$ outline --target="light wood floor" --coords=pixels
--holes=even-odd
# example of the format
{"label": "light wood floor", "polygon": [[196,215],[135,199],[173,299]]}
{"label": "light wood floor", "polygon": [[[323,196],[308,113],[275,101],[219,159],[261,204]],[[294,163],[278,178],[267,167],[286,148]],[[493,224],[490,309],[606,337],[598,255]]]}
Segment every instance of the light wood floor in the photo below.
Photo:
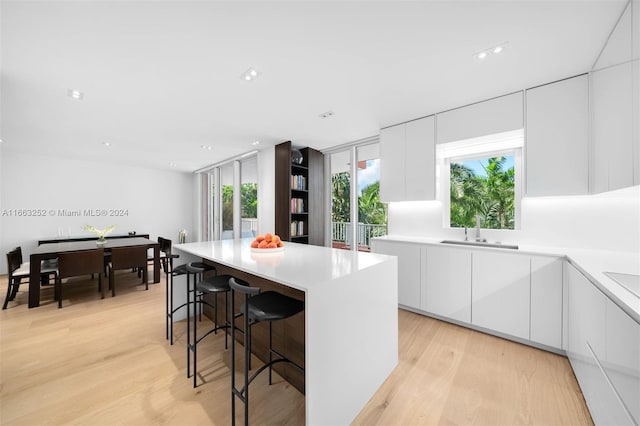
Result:
{"label": "light wood floor", "polygon": [[[64,308],[59,310],[52,299],[53,288],[43,288],[41,307],[28,310],[26,290],[0,314],[0,425],[74,424],[97,425],[169,425],[230,424],[230,357],[221,335],[207,337],[199,350],[202,377],[206,382],[194,390],[186,376],[184,323],[176,325],[177,343],[172,347],[165,339],[164,316],[164,283],[153,285],[146,292],[133,275],[125,271],[118,274],[119,295],[100,300],[96,281],[86,280],[72,282],[66,286]],[[353,424],[374,425],[455,424],[515,424],[568,425],[591,424],[591,420],[573,374],[566,358],[400,310],[399,315],[400,364],[355,420]],[[251,387],[251,424],[304,424],[304,396],[280,378],[269,388],[265,375],[261,375]],[[0,278],[0,296],[6,293],[6,275]]]}

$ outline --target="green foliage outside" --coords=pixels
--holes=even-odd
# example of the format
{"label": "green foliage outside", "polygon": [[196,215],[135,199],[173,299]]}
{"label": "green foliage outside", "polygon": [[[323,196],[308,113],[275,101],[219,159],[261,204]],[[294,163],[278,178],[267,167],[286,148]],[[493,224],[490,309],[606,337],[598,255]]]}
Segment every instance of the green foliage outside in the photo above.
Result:
{"label": "green foliage outside", "polygon": [[475,227],[475,214],[481,215],[481,227],[488,229],[514,229],[515,208],[514,199],[514,191],[515,175],[513,167],[504,170],[505,157],[494,157],[488,159],[488,164],[484,167],[487,176],[478,176],[469,168],[461,164],[451,163],[450,174],[450,227]]}
{"label": "green foliage outside", "polygon": [[[387,219],[386,206],[380,201],[379,190],[379,182],[376,182],[363,189],[361,194],[358,199],[358,217],[360,223],[373,224],[387,224]],[[350,174],[346,172],[337,173],[332,176],[332,222],[350,222]]]}
{"label": "green foliage outside", "polygon": [[[257,218],[257,207],[258,203],[257,194],[257,183],[245,183],[241,185],[241,218]],[[223,231],[229,230],[233,230],[233,185],[224,185],[222,188],[223,213],[222,211],[223,221]]]}

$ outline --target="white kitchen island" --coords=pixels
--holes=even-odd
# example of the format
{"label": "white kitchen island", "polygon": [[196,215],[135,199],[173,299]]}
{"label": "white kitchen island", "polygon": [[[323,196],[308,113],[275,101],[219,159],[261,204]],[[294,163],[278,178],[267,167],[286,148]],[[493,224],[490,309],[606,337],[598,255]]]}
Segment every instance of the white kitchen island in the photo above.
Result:
{"label": "white kitchen island", "polygon": [[[285,242],[285,251],[274,253],[253,253],[250,248],[251,239],[200,242],[175,245],[173,250],[180,255],[178,264],[205,259],[304,292],[305,302],[305,387],[306,425],[345,425],[351,422],[396,366],[398,361],[398,331],[397,262],[396,257]],[[174,295],[184,297],[185,277],[175,277]]]}

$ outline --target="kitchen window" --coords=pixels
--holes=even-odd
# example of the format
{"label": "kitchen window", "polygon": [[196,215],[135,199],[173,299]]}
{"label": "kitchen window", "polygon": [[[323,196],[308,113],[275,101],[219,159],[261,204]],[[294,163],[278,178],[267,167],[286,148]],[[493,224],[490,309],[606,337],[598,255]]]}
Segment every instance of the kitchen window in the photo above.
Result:
{"label": "kitchen window", "polygon": [[436,152],[438,163],[438,198],[443,204],[443,227],[475,227],[478,215],[482,229],[504,229],[511,230],[520,228],[520,207],[521,191],[523,131],[519,130],[437,145]]}

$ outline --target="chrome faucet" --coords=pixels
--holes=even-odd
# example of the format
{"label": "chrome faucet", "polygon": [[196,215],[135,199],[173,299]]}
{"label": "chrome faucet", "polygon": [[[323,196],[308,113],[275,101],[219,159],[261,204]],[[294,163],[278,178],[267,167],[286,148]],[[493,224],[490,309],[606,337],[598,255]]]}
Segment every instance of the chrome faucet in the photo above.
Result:
{"label": "chrome faucet", "polygon": [[476,230],[475,241],[478,242],[485,242],[487,241],[486,238],[481,238],[480,233],[481,220],[481,216],[476,214],[475,216],[476,222]]}

